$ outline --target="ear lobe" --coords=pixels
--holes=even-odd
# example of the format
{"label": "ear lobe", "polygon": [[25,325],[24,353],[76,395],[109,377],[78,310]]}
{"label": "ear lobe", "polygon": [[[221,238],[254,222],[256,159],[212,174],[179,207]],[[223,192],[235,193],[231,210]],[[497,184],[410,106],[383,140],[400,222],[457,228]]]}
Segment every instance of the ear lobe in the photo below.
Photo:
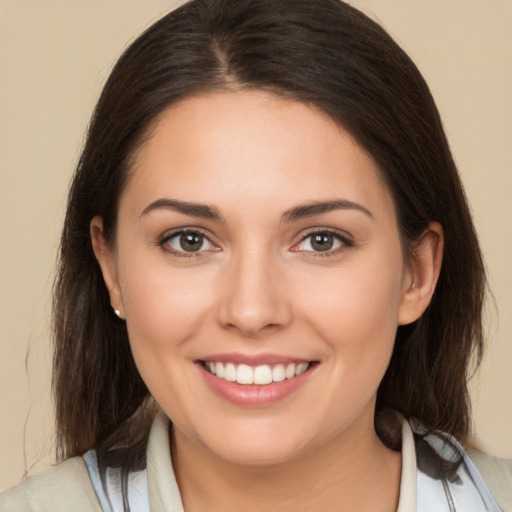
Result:
{"label": "ear lobe", "polygon": [[103,220],[100,216],[96,216],[91,220],[90,227],[90,233],[94,254],[100,266],[104,280],[110,296],[111,305],[114,310],[120,312],[118,316],[124,316],[123,310],[124,310],[120,289],[117,273],[117,266],[114,252],[112,248],[105,238],[103,228]]}
{"label": "ear lobe", "polygon": [[437,222],[431,222],[428,227],[423,233],[412,251],[409,266],[409,270],[404,280],[401,302],[399,308],[398,325],[410,324],[419,318],[427,308],[434,293],[441,270],[444,244],[444,232],[442,226]]}

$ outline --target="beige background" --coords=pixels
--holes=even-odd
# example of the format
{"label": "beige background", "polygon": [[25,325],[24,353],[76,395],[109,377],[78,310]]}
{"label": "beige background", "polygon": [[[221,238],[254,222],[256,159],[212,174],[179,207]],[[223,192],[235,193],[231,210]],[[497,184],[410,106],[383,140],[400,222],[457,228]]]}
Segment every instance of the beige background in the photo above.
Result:
{"label": "beige background", "polygon": [[[77,157],[91,110],[111,65],[129,41],[172,6],[174,2],[110,0],[96,1],[10,1],[0,2],[0,480],[0,490],[19,481],[25,467],[37,471],[52,462],[52,413],[49,386],[50,360],[48,316],[52,274],[65,202],[66,188]],[[490,452],[512,457],[512,272],[511,267],[512,239],[512,97],[512,3],[508,0],[444,0],[377,0],[351,2],[379,19],[412,56],[428,80],[442,114],[451,144],[463,177],[485,253],[499,314],[489,315],[490,344],[482,370],[472,384],[476,431],[484,448]]]}

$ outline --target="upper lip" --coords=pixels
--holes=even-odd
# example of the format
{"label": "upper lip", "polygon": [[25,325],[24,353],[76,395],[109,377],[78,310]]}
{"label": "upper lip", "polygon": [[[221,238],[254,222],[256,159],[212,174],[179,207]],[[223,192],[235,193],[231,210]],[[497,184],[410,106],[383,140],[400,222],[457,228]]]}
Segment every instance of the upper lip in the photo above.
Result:
{"label": "upper lip", "polygon": [[295,364],[312,362],[314,360],[297,357],[268,353],[255,354],[233,353],[216,353],[199,358],[198,361],[215,362],[222,362],[226,363],[230,362],[236,364],[245,364],[250,366],[267,365],[296,363]]}

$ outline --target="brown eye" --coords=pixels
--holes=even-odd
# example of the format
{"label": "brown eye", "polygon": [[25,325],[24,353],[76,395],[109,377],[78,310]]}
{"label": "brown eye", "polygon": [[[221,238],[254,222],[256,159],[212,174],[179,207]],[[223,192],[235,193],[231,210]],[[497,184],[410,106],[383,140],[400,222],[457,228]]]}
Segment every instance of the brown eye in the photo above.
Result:
{"label": "brown eye", "polygon": [[334,245],[335,240],[333,235],[329,233],[318,233],[311,236],[311,247],[316,251],[326,251],[332,249]]}
{"label": "brown eye", "polygon": [[195,253],[202,253],[206,251],[215,251],[218,249],[202,232],[191,230],[186,230],[174,233],[162,240],[160,244],[162,247],[176,255],[191,255]]}
{"label": "brown eye", "polygon": [[320,231],[311,232],[302,238],[299,244],[293,247],[291,251],[295,252],[312,253],[325,253],[325,255],[333,255],[345,249],[347,249],[353,245],[351,241],[340,233],[327,231]]}
{"label": "brown eye", "polygon": [[198,233],[185,233],[180,236],[179,242],[182,249],[187,252],[192,252],[199,251],[202,247],[204,243],[204,236]]}

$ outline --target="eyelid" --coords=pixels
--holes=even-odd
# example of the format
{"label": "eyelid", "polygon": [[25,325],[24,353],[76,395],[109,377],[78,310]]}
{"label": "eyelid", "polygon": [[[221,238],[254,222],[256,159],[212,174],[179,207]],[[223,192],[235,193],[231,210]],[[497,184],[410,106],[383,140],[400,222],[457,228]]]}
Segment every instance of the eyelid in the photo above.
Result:
{"label": "eyelid", "polygon": [[[160,237],[157,242],[157,245],[167,252],[174,256],[187,257],[194,257],[203,256],[205,252],[217,251],[221,249],[211,240],[211,236],[203,229],[195,226],[187,226],[178,228],[168,231]],[[179,250],[169,246],[165,247],[168,242],[172,239],[179,236],[184,235],[185,234],[199,234],[214,248],[202,249],[196,251],[189,251]]]}
{"label": "eyelid", "polygon": [[[351,236],[346,232],[333,228],[327,228],[317,227],[306,230],[308,231],[303,234],[298,242],[291,248],[292,252],[300,252],[312,254],[315,256],[325,256],[334,255],[353,247],[354,243]],[[333,236],[342,244],[341,247],[324,251],[318,251],[298,249],[293,249],[315,234],[328,234]]]}
{"label": "eyelid", "polygon": [[[187,226],[173,229],[166,232],[158,238],[157,245],[165,251],[175,256],[192,257],[204,256],[204,253],[221,251],[219,245],[212,241],[212,237],[207,231],[202,228],[194,226]],[[344,231],[333,228],[319,227],[309,229],[301,235],[300,240],[294,244],[290,250],[296,252],[308,253],[315,256],[324,256],[335,255],[350,248],[354,245],[351,235]],[[179,250],[166,245],[171,239],[189,233],[201,235],[214,248],[201,249],[197,251],[191,251]],[[315,234],[327,234],[331,235],[342,244],[340,247],[323,251],[296,249],[296,247]]]}

